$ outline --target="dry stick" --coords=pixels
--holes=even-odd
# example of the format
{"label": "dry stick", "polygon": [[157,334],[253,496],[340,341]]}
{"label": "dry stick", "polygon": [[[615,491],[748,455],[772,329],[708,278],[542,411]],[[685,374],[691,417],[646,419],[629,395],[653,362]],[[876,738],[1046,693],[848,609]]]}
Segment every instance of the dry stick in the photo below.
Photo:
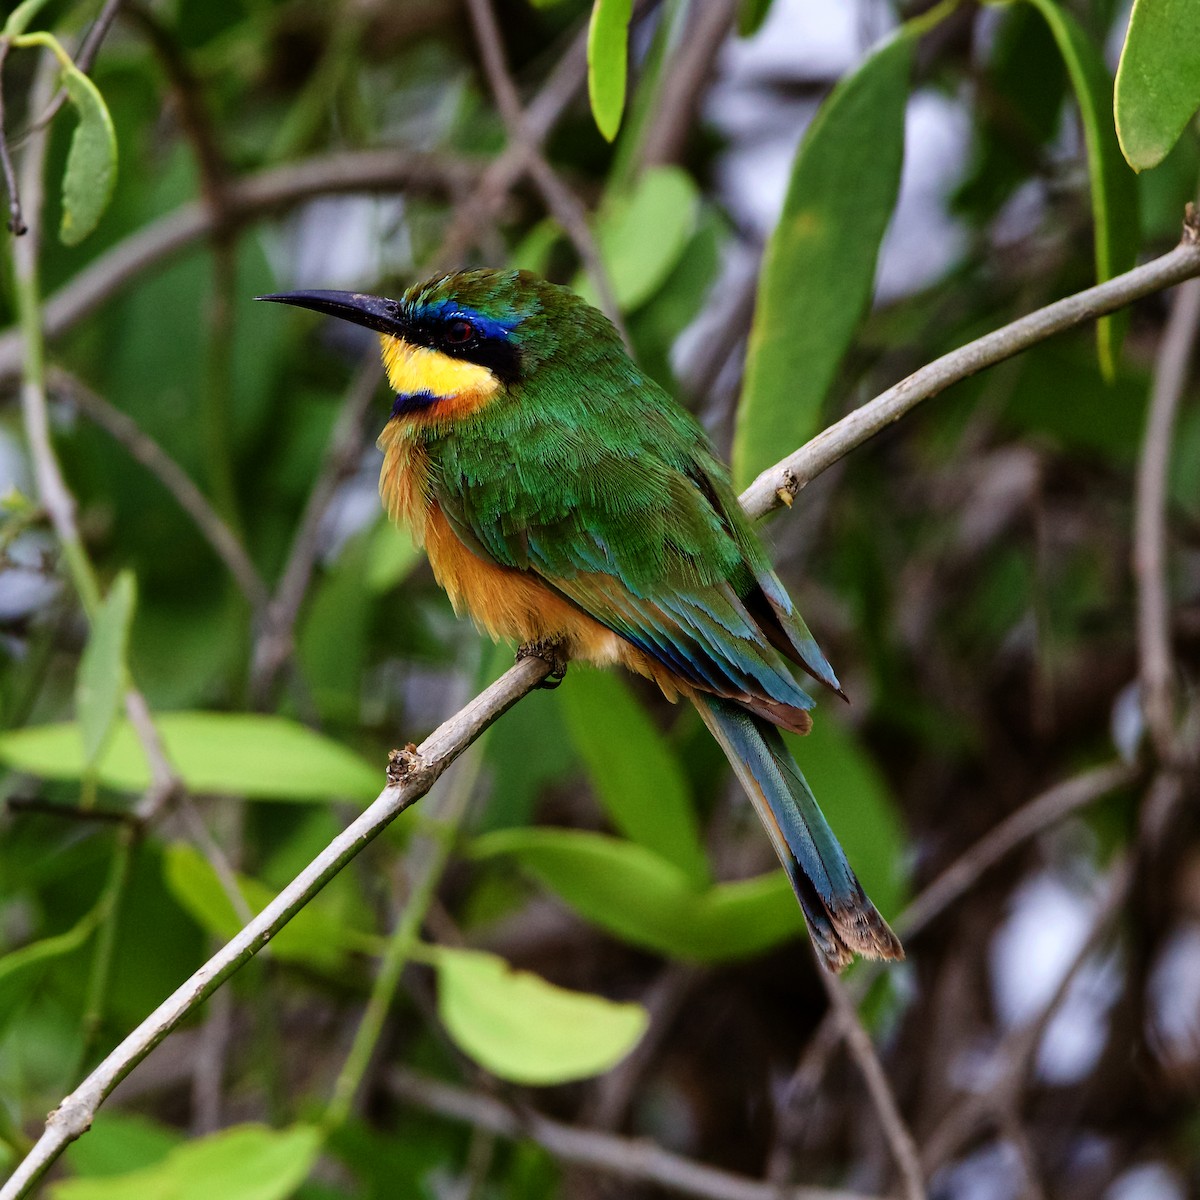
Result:
{"label": "dry stick", "polygon": [[67,400],[93,422],[103,429],[154,475],[190,517],[225,566],[250,605],[256,611],[264,610],[271,597],[266,585],[242,543],[179,464],[129,416],[106,401],[70,372],[52,366],[47,374],[51,390]]}
{"label": "dry stick", "polygon": [[904,938],[909,938],[925,928],[971,888],[988,869],[1018,846],[1107,794],[1134,782],[1140,773],[1136,767],[1119,761],[1086,771],[1051,788],[1028,801],[975,843],[947,867],[912,900],[894,924]]}
{"label": "dry stick", "polygon": [[627,349],[630,343],[607,271],[588,223],[585,209],[557,175],[539,148],[539,142],[529,131],[516,87],[506,64],[500,30],[490,0],[467,0],[486,75],[508,133],[514,143],[523,148],[526,167],[552,214],[571,240],[597,293],[602,309],[618,330]]}
{"label": "dry stick", "polygon": [[0,166],[8,199],[10,213],[7,227],[14,236],[22,236],[28,231],[22,213],[19,189],[5,130],[5,112],[3,94],[3,68],[12,43],[5,38],[0,40]]}
{"label": "dry stick", "polygon": [[386,1077],[393,1094],[420,1108],[488,1130],[509,1139],[529,1139],[561,1161],[600,1170],[628,1180],[657,1185],[671,1191],[708,1200],[870,1200],[861,1193],[802,1186],[783,1189],[690,1160],[666,1150],[650,1140],[626,1137],[572,1126],[532,1113],[517,1113],[501,1101],[442,1082],[404,1068],[394,1068]]}
{"label": "dry stick", "polygon": [[997,1083],[985,1091],[971,1094],[942,1121],[922,1147],[921,1162],[929,1175],[953,1156],[976,1132],[982,1123],[1003,1113],[1016,1113],[1023,1092],[1036,1062],[1036,1055],[1051,1020],[1061,1007],[1081,969],[1099,948],[1130,890],[1133,878],[1131,855],[1125,854],[1116,859],[1107,873],[1103,898],[1096,911],[1089,931],[1047,1002],[1034,1018],[1008,1035],[995,1050],[992,1060],[1003,1066],[1003,1075]]}
{"label": "dry stick", "polygon": [[[1107,794],[1135,782],[1141,773],[1137,767],[1118,762],[1088,770],[1033,797],[954,860],[905,907],[893,925],[906,941],[923,930],[979,881],[984,873],[1019,846]],[[779,1114],[784,1127],[770,1156],[768,1178],[785,1180],[791,1168],[790,1142],[798,1133],[795,1119],[810,1097],[814,1095],[845,1030],[838,1010],[832,1005],[810,1039],[790,1082]],[[860,972],[857,993],[863,995],[880,971],[877,965],[869,964]]]}
{"label": "dry stick", "polygon": [[828,994],[844,1040],[861,1073],[901,1178],[905,1200],[925,1200],[926,1194],[922,1170],[915,1141],[903,1118],[879,1057],[859,1016],[856,1005],[844,983],[829,971],[820,970],[819,974]]}
{"label": "dry stick", "polygon": [[[318,195],[397,190],[452,196],[481,178],[482,167],[464,159],[387,149],[333,154],[262,172],[228,184],[226,219],[238,223],[248,222]],[[44,301],[42,326],[48,339],[56,337],[93,312],[134,278],[215,232],[217,217],[203,200],[188,203],[113,246],[76,274],[69,283]],[[21,372],[21,338],[18,330],[0,334],[0,385],[16,378]]]}
{"label": "dry stick", "polygon": [[1072,327],[1114,311],[1152,293],[1200,275],[1200,226],[1190,212],[1182,242],[1172,251],[1122,275],[1047,306],[940,357],[832,425],[786,459],[761,473],[742,496],[743,507],[755,518],[791,500],[804,485],[843,456],[903,416],[917,404],[957,382]]}
{"label": "dry stick", "polygon": [[1133,571],[1137,587],[1137,626],[1139,649],[1139,678],[1142,707],[1156,752],[1163,762],[1171,760],[1175,735],[1174,666],[1172,657],[1167,538],[1167,488],[1174,427],[1188,377],[1200,316],[1200,280],[1192,279],[1180,286],[1174,297],[1157,356],[1151,401],[1138,467],[1135,490]]}
{"label": "dry stick", "polygon": [[646,135],[640,150],[641,165],[643,169],[675,162],[680,160],[689,131],[695,127],[696,110],[701,92],[711,73],[714,61],[727,36],[738,6],[735,0],[709,0],[705,4],[692,7],[684,36],[665,76]]}
{"label": "dry stick", "polygon": [[[484,729],[546,677],[551,667],[540,659],[524,658],[425,741],[401,785],[388,786],[374,804],[324,851],[248,925],[125,1039],[49,1118],[45,1133],[0,1192],[0,1200],[19,1200],[65,1147],[89,1127],[93,1114],[115,1085],[196,1006],[274,935],[305,903],[394,817],[425,792],[450,761]],[[1031,321],[1043,337],[1115,308],[1114,294],[1131,300],[1200,272],[1200,249],[1190,237],[1183,245],[1159,259],[1067,301],[1061,301],[938,360],[940,375],[916,372],[904,394],[908,408],[952,381],[981,368],[980,343],[991,348],[985,362],[999,361],[995,349],[998,340],[1012,355],[1032,344],[1028,331]],[[859,409],[860,421],[838,421],[832,445],[828,430],[803,449],[773,470],[765,473],[741,499],[748,512],[766,511],[780,501],[774,492],[762,496],[763,487],[788,490],[796,485],[793,464],[803,463],[807,479],[851,450],[900,414],[894,413],[896,388]],[[924,376],[924,394],[915,395],[912,381]],[[879,421],[870,417],[881,410],[893,414]],[[1071,314],[1064,324],[1063,307]]]}

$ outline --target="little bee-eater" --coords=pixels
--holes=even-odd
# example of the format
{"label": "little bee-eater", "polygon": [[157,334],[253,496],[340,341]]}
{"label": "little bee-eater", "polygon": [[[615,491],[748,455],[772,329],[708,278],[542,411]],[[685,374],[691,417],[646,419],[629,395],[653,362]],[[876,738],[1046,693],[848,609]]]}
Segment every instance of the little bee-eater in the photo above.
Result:
{"label": "little bee-eater", "polygon": [[863,890],[778,730],[807,733],[813,701],[791,675],[790,662],[840,694],[836,677],[773,570],[731,487],[730,474],[697,422],[629,359],[611,322],[569,290],[524,272],[481,270],[442,276],[413,287],[397,300],[335,291],[308,291],[261,297],[334,315],[378,332],[394,403],[378,443],[384,454],[380,488],[385,507],[426,549],[435,577],[454,603],[494,638],[509,638],[536,652],[608,665],[618,663],[655,681],[669,698],[689,698],[724,750],[765,826],[825,962],[837,971],[857,954],[889,960],[904,957],[900,943]]}

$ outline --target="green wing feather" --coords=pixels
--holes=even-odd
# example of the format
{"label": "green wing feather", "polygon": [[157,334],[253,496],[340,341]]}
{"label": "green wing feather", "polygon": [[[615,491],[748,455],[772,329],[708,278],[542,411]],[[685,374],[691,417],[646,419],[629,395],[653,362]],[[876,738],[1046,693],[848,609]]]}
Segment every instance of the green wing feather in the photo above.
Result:
{"label": "green wing feather", "polygon": [[797,614],[736,502],[726,472],[697,423],[625,359],[617,371],[542,372],[537,390],[514,388],[480,413],[427,440],[433,494],[458,536],[477,554],[506,567],[533,572],[579,608],[662,663],[682,680],[717,695],[806,709],[814,703],[792,677],[785,655],[837,689],[837,680]]}

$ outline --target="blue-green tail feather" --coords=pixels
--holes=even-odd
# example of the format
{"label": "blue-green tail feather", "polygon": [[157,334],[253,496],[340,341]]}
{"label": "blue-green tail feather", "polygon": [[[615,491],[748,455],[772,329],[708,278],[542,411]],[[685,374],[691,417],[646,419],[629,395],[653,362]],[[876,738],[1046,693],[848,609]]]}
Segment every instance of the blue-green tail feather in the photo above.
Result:
{"label": "blue-green tail feather", "polygon": [[695,699],[704,720],[724,750],[765,825],[806,918],[811,937],[825,962],[836,971],[848,964],[855,955],[888,959],[904,958],[901,944],[864,892],[800,770],[775,727],[733,702],[700,694]]}

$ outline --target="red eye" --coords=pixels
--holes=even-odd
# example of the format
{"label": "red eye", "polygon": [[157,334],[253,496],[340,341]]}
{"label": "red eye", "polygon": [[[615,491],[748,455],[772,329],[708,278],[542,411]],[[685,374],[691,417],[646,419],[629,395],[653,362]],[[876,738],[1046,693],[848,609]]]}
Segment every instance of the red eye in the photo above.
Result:
{"label": "red eye", "polygon": [[444,339],[447,344],[454,346],[462,346],[470,342],[475,335],[475,329],[471,322],[465,319],[455,319],[446,326],[444,332]]}

